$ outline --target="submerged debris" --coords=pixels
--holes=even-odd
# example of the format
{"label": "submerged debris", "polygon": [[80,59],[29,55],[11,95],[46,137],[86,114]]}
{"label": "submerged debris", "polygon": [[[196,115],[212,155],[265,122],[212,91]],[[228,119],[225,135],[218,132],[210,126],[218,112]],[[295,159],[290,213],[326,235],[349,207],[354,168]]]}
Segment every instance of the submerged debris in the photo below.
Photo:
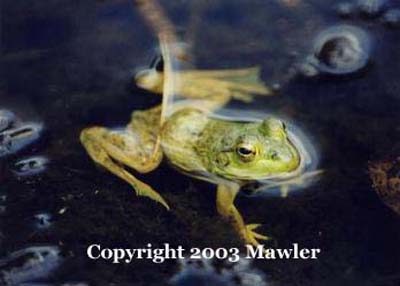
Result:
{"label": "submerged debris", "polygon": [[[312,53],[306,60],[304,65],[309,67],[308,70],[312,70],[313,67],[321,73],[335,75],[347,75],[358,71],[364,68],[369,61],[371,52],[371,41],[369,35],[364,31],[358,27],[347,25],[340,25],[338,26],[331,27],[321,32],[316,38]],[[308,73],[314,75],[314,73]]]}
{"label": "submerged debris", "polygon": [[40,246],[36,247],[30,247],[13,252],[7,257],[0,260],[0,285],[20,285],[21,283],[32,282],[46,278],[51,275],[53,271],[57,269],[61,264],[63,260],[60,254],[60,249],[56,246]]}
{"label": "submerged debris", "polygon": [[49,162],[49,161],[46,157],[40,156],[34,156],[36,157],[32,157],[20,160],[14,164],[14,168],[13,172],[18,176],[29,176],[38,174],[45,170]]}
{"label": "submerged debris", "polygon": [[370,163],[369,167],[369,171],[373,184],[375,190],[385,204],[398,214],[400,215],[400,156],[394,160],[376,162]]}
{"label": "submerged debris", "polygon": [[173,276],[170,281],[172,285],[183,286],[201,286],[205,285],[226,286],[266,286],[267,284],[265,275],[260,271],[251,267],[251,261],[242,258],[237,262],[232,263],[226,261],[221,265],[216,265],[214,261],[205,259],[199,260],[186,259],[180,261],[180,272]]}

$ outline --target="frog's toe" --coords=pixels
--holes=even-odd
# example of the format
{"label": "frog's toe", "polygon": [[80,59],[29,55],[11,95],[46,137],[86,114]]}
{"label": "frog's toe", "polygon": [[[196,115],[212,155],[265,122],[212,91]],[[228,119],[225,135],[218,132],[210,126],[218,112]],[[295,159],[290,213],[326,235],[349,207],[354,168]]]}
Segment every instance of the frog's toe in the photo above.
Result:
{"label": "frog's toe", "polygon": [[262,225],[260,224],[250,224],[246,225],[246,234],[245,241],[247,244],[251,244],[255,246],[261,245],[260,244],[258,240],[270,240],[271,238],[265,235],[260,234],[254,231],[256,229],[260,226]]}

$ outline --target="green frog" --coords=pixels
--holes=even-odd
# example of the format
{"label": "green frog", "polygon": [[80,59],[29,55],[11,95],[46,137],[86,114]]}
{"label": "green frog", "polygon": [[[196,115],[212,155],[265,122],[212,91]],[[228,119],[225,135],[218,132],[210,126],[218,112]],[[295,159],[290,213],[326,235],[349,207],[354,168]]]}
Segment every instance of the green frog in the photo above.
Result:
{"label": "green frog", "polygon": [[[259,241],[270,238],[255,231],[260,224],[247,224],[234,204],[235,198],[242,187],[256,181],[270,181],[290,178],[301,169],[303,157],[291,139],[284,123],[277,118],[269,117],[262,120],[247,121],[218,117],[212,111],[219,108],[233,97],[247,102],[253,94],[267,95],[271,92],[258,78],[258,69],[206,71],[186,71],[186,75],[182,76],[182,72],[172,72],[172,68],[164,66],[164,70],[171,71],[164,74],[154,69],[141,74],[135,79],[150,90],[164,94],[162,104],[146,110],[139,110],[132,113],[131,120],[125,130],[112,130],[102,127],[91,127],[83,130],[80,139],[92,159],[131,185],[139,196],[145,196],[162,204],[165,208],[169,209],[167,202],[160,194],[149,185],[136,178],[131,170],[141,173],[151,172],[159,166],[163,159],[184,174],[217,184],[216,204],[218,212],[229,221],[246,244],[259,245]],[[167,113],[168,97],[170,93],[172,78],[176,78],[185,85],[185,79],[191,78],[192,85],[175,88],[182,96],[192,100],[184,100],[185,104],[176,104]],[[169,61],[169,53],[163,52],[165,66]]]}

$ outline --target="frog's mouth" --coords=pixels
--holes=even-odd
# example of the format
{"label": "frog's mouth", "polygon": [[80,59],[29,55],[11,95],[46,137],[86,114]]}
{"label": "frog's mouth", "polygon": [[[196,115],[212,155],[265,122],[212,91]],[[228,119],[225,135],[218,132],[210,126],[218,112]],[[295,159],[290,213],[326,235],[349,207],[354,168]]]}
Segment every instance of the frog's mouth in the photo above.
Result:
{"label": "frog's mouth", "polygon": [[267,177],[260,179],[254,187],[250,187],[250,191],[249,195],[254,196],[252,195],[273,196],[278,195],[282,197],[286,197],[290,191],[291,192],[303,189],[308,186],[314,181],[319,178],[319,175],[324,171],[317,168],[318,159],[316,150],[305,135],[299,130],[295,128],[294,131],[288,130],[287,132],[289,141],[297,151],[300,158],[300,162],[298,166],[295,170],[277,175]]}

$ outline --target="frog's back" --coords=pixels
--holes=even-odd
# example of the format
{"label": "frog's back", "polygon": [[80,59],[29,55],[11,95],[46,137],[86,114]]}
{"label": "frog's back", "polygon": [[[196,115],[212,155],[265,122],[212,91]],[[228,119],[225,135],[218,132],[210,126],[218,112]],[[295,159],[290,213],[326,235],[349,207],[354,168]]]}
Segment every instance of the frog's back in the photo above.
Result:
{"label": "frog's back", "polygon": [[164,153],[172,165],[183,171],[191,173],[202,173],[206,171],[200,158],[195,149],[195,147],[208,121],[208,118],[204,112],[193,108],[185,108],[176,112],[170,116],[163,126],[161,132],[161,142]]}

